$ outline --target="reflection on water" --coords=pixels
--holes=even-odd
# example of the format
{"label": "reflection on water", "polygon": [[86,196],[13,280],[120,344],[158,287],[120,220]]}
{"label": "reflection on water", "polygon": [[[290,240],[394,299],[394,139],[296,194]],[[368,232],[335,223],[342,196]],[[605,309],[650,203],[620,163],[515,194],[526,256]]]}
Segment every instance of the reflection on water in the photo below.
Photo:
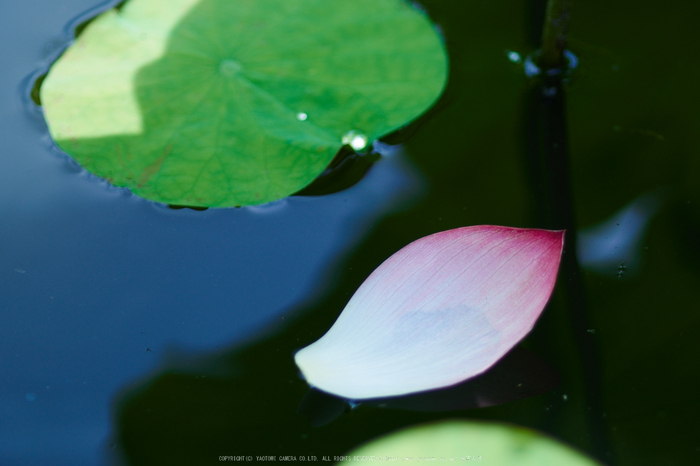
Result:
{"label": "reflection on water", "polygon": [[516,346],[499,361],[485,372],[455,385],[445,388],[401,396],[352,401],[342,399],[313,388],[309,390],[299,405],[298,413],[307,418],[312,426],[319,427],[332,421],[352,407],[362,404],[378,408],[399,409],[427,412],[433,412],[476,409],[498,405],[545,393],[553,389],[559,381],[559,373],[537,356],[521,347]]}
{"label": "reflection on water", "polygon": [[[2,293],[6,297],[0,321],[0,353],[13,356],[2,361],[2,371],[13,376],[6,378],[4,395],[11,401],[1,413],[13,430],[0,428],[0,448],[22,459],[38,448],[33,439],[58,438],[62,432],[92,431],[86,451],[68,441],[77,455],[87,456],[108,432],[110,399],[115,391],[156,368],[174,344],[194,353],[253,338],[265,329],[283,324],[296,304],[317,299],[335,279],[341,261],[384,214],[410,205],[422,191],[422,180],[399,153],[379,160],[360,182],[347,190],[320,197],[296,197],[263,207],[197,212],[188,209],[172,210],[135,197],[124,190],[110,188],[102,181],[66,171],[56,162],[50,181],[61,187],[61,196],[47,199],[45,193],[34,196],[45,200],[33,210],[4,205],[0,215],[8,220],[0,234],[1,243],[14,245],[3,254]],[[48,464],[66,456],[53,445],[43,443]],[[23,161],[26,167],[35,159],[54,157],[40,147]],[[25,181],[7,180],[19,193],[37,188]],[[26,402],[25,393],[36,393],[36,402]],[[76,427],[51,420],[70,418]],[[62,382],[69,376],[80,382],[70,386]]]}
{"label": "reflection on water", "polygon": [[594,271],[610,277],[634,276],[640,269],[644,235],[652,219],[659,209],[661,204],[661,195],[652,192],[638,198],[606,220],[594,226],[579,231],[577,250],[577,256],[580,264],[583,268]]}

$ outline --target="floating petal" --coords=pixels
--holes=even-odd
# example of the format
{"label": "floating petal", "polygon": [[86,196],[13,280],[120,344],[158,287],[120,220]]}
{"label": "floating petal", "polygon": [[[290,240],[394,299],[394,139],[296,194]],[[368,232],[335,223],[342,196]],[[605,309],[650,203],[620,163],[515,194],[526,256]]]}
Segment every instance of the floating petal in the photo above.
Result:
{"label": "floating petal", "polygon": [[330,330],[319,340],[295,354],[295,361],[310,384],[321,390],[349,399],[361,399],[400,395],[450,386],[480,374],[493,365],[529,332],[549,299],[555,283],[563,246],[564,232],[491,226],[474,226],[445,231],[422,238],[401,249],[377,268],[359,288]]}

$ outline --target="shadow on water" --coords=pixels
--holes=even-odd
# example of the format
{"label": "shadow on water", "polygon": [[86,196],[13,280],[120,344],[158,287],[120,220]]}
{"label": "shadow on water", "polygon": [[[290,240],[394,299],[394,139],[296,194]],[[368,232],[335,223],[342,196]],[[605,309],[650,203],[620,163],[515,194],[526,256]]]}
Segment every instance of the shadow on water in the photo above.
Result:
{"label": "shadow on water", "polygon": [[320,427],[334,420],[349,408],[362,404],[378,408],[397,409],[425,412],[435,412],[476,409],[499,405],[542,394],[554,389],[560,378],[558,372],[534,354],[523,348],[517,346],[484,373],[449,387],[409,395],[358,400],[344,400],[311,387],[298,407],[298,413],[307,418],[312,426]]}
{"label": "shadow on water", "polygon": [[174,359],[166,370],[122,394],[116,405],[115,450],[132,465],[166,462],[170,464],[200,464],[217,461],[219,455],[278,455],[282,454],[328,456],[337,455],[379,435],[416,422],[467,415],[466,410],[493,406],[541,394],[554,388],[559,379],[557,372],[529,351],[517,347],[486,373],[452,387],[406,396],[366,400],[351,403],[309,388],[301,378],[292,358],[295,351],[312,342],[328,328],[346,299],[345,286],[341,286],[320,303],[306,309],[301,308],[288,314],[295,320],[269,337],[244,346],[227,350],[184,363]]}
{"label": "shadow on water", "polygon": [[[378,410],[361,406],[321,429],[312,428],[308,421],[297,413],[297,407],[309,388],[301,378],[292,358],[295,351],[312,342],[329,327],[342,305],[344,293],[337,291],[309,312],[300,310],[289,314],[288,319],[296,318],[292,324],[270,337],[243,347],[206,357],[209,361],[200,363],[197,368],[215,367],[217,371],[205,370],[182,372],[171,370],[165,371],[123,395],[117,405],[115,420],[116,441],[121,452],[131,465],[165,462],[172,464],[198,464],[217,461],[219,455],[337,455],[363,441],[416,420],[416,414]],[[431,419],[436,417],[428,415],[418,418]]]}

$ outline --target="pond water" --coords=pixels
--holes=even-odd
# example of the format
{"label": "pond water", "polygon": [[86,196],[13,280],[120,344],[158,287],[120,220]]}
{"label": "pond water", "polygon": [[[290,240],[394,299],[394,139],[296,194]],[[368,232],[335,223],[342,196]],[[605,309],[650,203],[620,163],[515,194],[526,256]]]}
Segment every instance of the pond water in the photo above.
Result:
{"label": "pond water", "polygon": [[[323,196],[296,196],[266,206],[239,209],[177,210],[146,201],[88,174],[53,146],[40,110],[29,97],[33,83],[71,38],[73,29],[96,7],[95,0],[28,0],[0,5],[1,61],[0,104],[0,243],[0,463],[4,465],[49,464],[209,464],[222,455],[340,455],[380,434],[432,419],[495,419],[539,429],[609,464],[697,464],[700,460],[699,364],[700,238],[700,115],[694,22],[700,9],[695,2],[577,2],[573,11],[570,47],[579,64],[566,86],[569,159],[545,163],[533,156],[534,86],[521,60],[536,49],[542,5],[537,2],[476,2],[436,0],[421,2],[444,33],[451,61],[450,82],[443,98],[427,116],[379,145],[381,156],[357,185]],[[488,408],[424,413],[362,405],[317,429],[296,412],[308,388],[295,367],[292,353],[323,335],[357,287],[384,259],[411,241],[441,230],[479,224],[568,229],[579,245],[569,243],[555,294],[525,346],[560,371],[562,382],[550,393]]]}

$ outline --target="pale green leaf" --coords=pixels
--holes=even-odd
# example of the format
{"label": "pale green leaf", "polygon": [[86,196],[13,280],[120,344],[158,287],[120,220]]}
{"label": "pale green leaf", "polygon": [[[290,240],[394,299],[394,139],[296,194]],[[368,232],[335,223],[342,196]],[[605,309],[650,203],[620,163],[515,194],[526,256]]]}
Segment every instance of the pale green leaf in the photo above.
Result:
{"label": "pale green leaf", "polygon": [[565,466],[600,466],[599,463],[566,445],[535,431],[521,427],[493,422],[444,421],[401,430],[370,442],[347,454],[356,460],[372,461],[373,456],[375,460],[403,462],[451,462],[483,465],[536,466],[548,465]]}

